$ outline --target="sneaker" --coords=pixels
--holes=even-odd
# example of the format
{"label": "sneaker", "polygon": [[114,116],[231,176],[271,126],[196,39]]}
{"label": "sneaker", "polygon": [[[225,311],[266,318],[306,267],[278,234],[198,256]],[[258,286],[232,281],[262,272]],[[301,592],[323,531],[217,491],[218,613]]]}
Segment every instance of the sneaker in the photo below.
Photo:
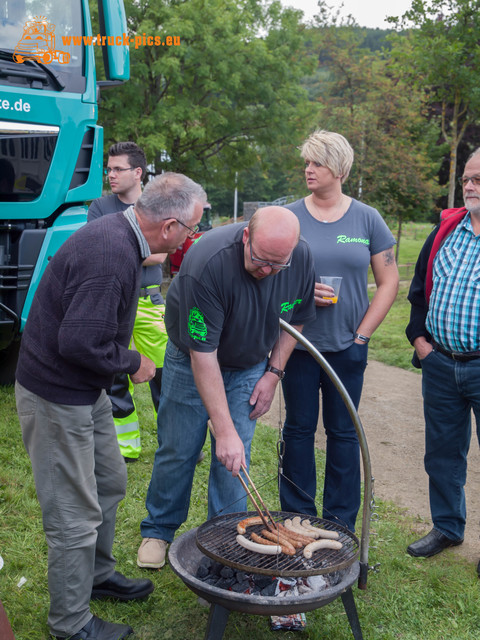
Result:
{"label": "sneaker", "polygon": [[137,566],[144,568],[150,568],[155,569],[163,567],[165,563],[166,552],[168,544],[166,541],[159,539],[147,537],[143,539],[138,551],[137,558]]}

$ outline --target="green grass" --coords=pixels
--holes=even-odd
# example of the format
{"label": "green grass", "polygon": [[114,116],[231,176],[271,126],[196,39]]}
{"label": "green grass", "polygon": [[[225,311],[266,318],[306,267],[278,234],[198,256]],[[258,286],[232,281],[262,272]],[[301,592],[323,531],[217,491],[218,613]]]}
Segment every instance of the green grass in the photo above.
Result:
{"label": "green grass", "polygon": [[[408,370],[418,372],[411,364],[413,350],[405,335],[405,329],[409,321],[410,307],[407,297],[410,281],[413,276],[416,260],[426,238],[432,229],[432,225],[425,223],[406,223],[402,229],[402,238],[400,246],[399,271],[401,283],[397,297],[392,307],[383,322],[375,332],[369,344],[369,358],[390,365],[399,367]],[[369,291],[370,299],[375,290],[373,286]],[[373,283],[373,275],[369,273],[369,282]]]}
{"label": "green grass", "polygon": [[[416,223],[410,222],[403,225],[400,242],[400,250],[399,263],[415,263],[418,257],[419,252],[426,238],[433,229],[433,225],[428,223]],[[392,228],[392,231],[396,238],[396,230]]]}
{"label": "green grass", "polygon": [[[398,265],[400,280],[406,282],[412,279],[416,262],[420,251],[427,237],[433,229],[433,225],[426,223],[416,223],[410,222],[402,225],[402,232],[400,242],[400,247]],[[368,280],[370,284],[374,283],[373,274],[370,269]],[[397,229],[390,227],[393,234],[396,239]]]}
{"label": "green grass", "polygon": [[[417,535],[418,523],[392,504],[379,502],[377,510],[379,518],[373,525],[369,561],[372,566],[380,562],[380,572],[369,574],[367,590],[361,591],[354,587],[354,594],[365,640],[465,640],[478,638],[480,611],[478,604],[478,580],[473,566],[449,551],[429,560],[411,558],[405,552],[406,545]],[[0,596],[12,625],[17,640],[45,640],[49,638],[46,620],[48,609],[47,574],[47,552],[28,458],[24,450],[15,409],[13,388],[0,389],[0,436],[2,444],[0,451],[0,553],[6,563],[0,573]],[[92,602],[92,611],[105,619],[132,624],[139,640],[195,640],[204,638],[209,610],[199,605],[196,597],[167,566],[159,571],[145,572],[135,567],[136,552],[140,541],[139,524],[144,515],[144,500],[156,444],[155,431],[146,385],[141,385],[138,392],[142,431],[143,453],[139,462],[128,466],[129,477],[127,495],[119,509],[114,550],[119,570],[132,577],[149,576],[155,583],[155,592],[144,602],[117,603],[102,601]],[[276,477],[276,445],[278,434],[275,429],[259,425],[254,439],[251,474],[271,509],[278,509]],[[301,637],[312,640],[351,640],[352,636],[341,601],[337,601],[307,614],[308,625]],[[231,613],[224,640],[253,640],[297,637],[292,633],[270,631],[265,617]],[[206,495],[209,449],[206,445],[207,458],[197,469],[189,518],[180,532],[201,524],[206,518]],[[323,452],[317,452],[319,469],[323,468]],[[20,589],[17,585],[22,576],[28,580]]]}
{"label": "green grass", "polygon": [[[405,328],[409,322],[410,308],[410,304],[407,299],[408,289],[408,285],[401,283],[397,297],[385,319],[375,332],[369,344],[369,359],[380,361],[386,364],[399,367],[404,369],[419,372],[411,364],[413,349],[406,337],[405,332]],[[370,290],[370,295],[373,295],[374,290]]]}
{"label": "green grass", "polygon": [[[377,509],[379,519],[373,523],[369,560],[370,565],[380,564],[380,573],[370,573],[366,592],[353,589],[365,640],[476,640],[480,626],[480,610],[478,606],[478,582],[474,566],[449,551],[430,559],[413,559],[405,553],[405,548],[418,534],[418,523],[392,504],[380,502]],[[0,596],[12,625],[17,640],[48,640],[46,621],[48,610],[47,572],[47,553],[29,460],[23,447],[12,388],[0,388],[0,442],[0,553],[6,563],[0,573]],[[127,496],[119,508],[114,552],[118,562],[118,569],[131,577],[148,575],[155,582],[156,590],[145,602],[118,603],[97,601],[92,603],[92,612],[108,620],[129,623],[135,628],[137,640],[202,640],[207,626],[208,611],[197,603],[197,598],[167,566],[160,571],[144,572],[136,567],[136,552],[140,542],[139,525],[145,514],[144,502],[156,446],[156,434],[147,386],[141,384],[137,391],[142,431],[143,452],[139,462],[128,466],[129,479]],[[369,358],[409,369],[412,350],[404,334],[409,314],[406,285],[402,285],[392,309],[370,342]],[[254,440],[251,471],[253,479],[272,510],[278,509],[276,445],[278,434],[276,430],[259,424]],[[308,625],[301,637],[312,640],[351,640],[352,636],[341,601],[337,600],[327,606],[307,614]],[[295,633],[270,632],[267,618],[231,613],[224,640],[259,640],[265,638],[295,638]],[[201,524],[206,519],[209,449],[206,445],[207,458],[197,469],[188,521],[181,528],[179,533]],[[418,252],[428,231],[417,226],[405,232],[412,254]],[[324,452],[318,451],[317,456],[318,468],[323,470]],[[20,589],[17,585],[22,576],[28,580]],[[322,481],[319,473],[319,492]]]}

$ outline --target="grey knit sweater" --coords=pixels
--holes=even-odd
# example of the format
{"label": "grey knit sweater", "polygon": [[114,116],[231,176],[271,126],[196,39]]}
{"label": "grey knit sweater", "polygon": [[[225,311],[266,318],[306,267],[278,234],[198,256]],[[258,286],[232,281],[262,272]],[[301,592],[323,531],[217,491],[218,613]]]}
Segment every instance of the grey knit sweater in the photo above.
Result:
{"label": "grey knit sweater", "polygon": [[122,212],[95,220],[74,233],[60,248],[50,261],[37,289],[23,334],[16,376],[19,383],[29,390],[51,402],[74,405],[94,404],[102,389],[111,387],[115,372],[135,373],[140,365],[140,355],[128,348],[133,329],[138,297],[142,259],[139,244],[131,225]]}

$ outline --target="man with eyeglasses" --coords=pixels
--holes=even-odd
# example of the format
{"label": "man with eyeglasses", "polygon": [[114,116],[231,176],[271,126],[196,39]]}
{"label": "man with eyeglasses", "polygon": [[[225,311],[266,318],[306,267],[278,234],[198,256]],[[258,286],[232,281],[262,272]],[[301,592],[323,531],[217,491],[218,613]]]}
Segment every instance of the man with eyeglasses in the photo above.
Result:
{"label": "man with eyeglasses", "polygon": [[[137,350],[155,362],[156,368],[155,376],[149,383],[155,414],[158,409],[164,355],[167,339],[164,323],[165,306],[161,291],[163,276],[162,264],[168,254],[162,253],[149,256],[143,264],[137,312],[133,332],[133,341]],[[105,215],[125,210],[134,204],[141,195],[143,182],[147,169],[147,163],[144,151],[134,142],[127,141],[114,144],[109,148],[107,166],[105,172],[113,193],[94,200],[89,207],[87,221],[93,220]],[[109,392],[119,446],[125,462],[137,462],[141,452],[141,438],[139,420],[134,399],[134,385],[127,373],[118,373]]]}
{"label": "man with eyeglasses", "polygon": [[465,208],[443,210],[440,223],[428,237],[420,253],[408,297],[412,306],[410,320],[406,333],[415,350],[413,364],[422,369],[422,385],[426,431],[425,469],[429,477],[429,495],[433,528],[427,535],[409,545],[406,552],[415,557],[430,557],[449,547],[463,543],[466,514],[464,486],[466,481],[467,461],[471,432],[471,410],[476,415],[477,437],[480,439],[480,147],[469,156],[461,180]]}
{"label": "man with eyeglasses", "polygon": [[112,552],[117,508],[126,491],[127,471],[117,443],[110,401],[106,394],[116,373],[127,372],[135,384],[150,381],[155,374],[155,363],[138,351],[129,348],[136,312],[142,265],[151,254],[173,252],[187,237],[185,226],[194,227],[201,219],[206,196],[202,187],[181,174],[165,173],[149,182],[134,206],[91,222],[72,234],[51,259],[36,291],[23,335],[16,374],[15,395],[24,444],[30,457],[48,546],[48,585],[50,596],[48,623],[51,634],[58,639],[79,640],[119,640],[132,634],[130,625],[109,623],[91,614],[90,599],[109,598],[126,601],[147,597],[154,589],[153,582],[145,579],[129,579],[115,570],[116,562]]}
{"label": "man with eyeglasses", "polygon": [[278,327],[280,317],[301,331],[304,323],[314,318],[314,266],[308,243],[301,239],[298,217],[283,207],[267,207],[257,211],[249,222],[229,225],[211,230],[189,249],[167,294],[166,325],[169,337],[165,357],[161,396],[158,415],[158,447],[146,500],[148,515],[141,524],[142,543],[138,551],[137,565],[147,568],[158,568],[164,565],[167,546],[173,539],[176,531],[187,518],[196,459],[206,439],[208,419],[211,425],[211,462],[208,493],[208,517],[247,509],[246,495],[237,477],[242,464],[248,469],[251,444],[257,419],[269,409],[279,380],[296,341]]}

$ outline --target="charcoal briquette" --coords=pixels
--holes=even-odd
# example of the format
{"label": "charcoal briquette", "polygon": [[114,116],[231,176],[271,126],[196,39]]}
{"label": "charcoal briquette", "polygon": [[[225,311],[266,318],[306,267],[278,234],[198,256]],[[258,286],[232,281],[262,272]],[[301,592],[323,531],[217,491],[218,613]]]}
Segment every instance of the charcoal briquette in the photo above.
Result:
{"label": "charcoal briquette", "polygon": [[254,582],[257,587],[261,590],[273,583],[275,585],[275,581],[270,576],[266,576],[258,574],[254,576]]}
{"label": "charcoal briquette", "polygon": [[234,577],[234,570],[231,568],[227,566],[224,566],[221,571],[220,573],[221,577],[226,578],[224,579],[229,579]]}
{"label": "charcoal briquette", "polygon": [[276,588],[276,584],[275,582],[271,582],[268,586],[264,587],[261,591],[261,595],[264,596],[274,596],[275,594]]}

